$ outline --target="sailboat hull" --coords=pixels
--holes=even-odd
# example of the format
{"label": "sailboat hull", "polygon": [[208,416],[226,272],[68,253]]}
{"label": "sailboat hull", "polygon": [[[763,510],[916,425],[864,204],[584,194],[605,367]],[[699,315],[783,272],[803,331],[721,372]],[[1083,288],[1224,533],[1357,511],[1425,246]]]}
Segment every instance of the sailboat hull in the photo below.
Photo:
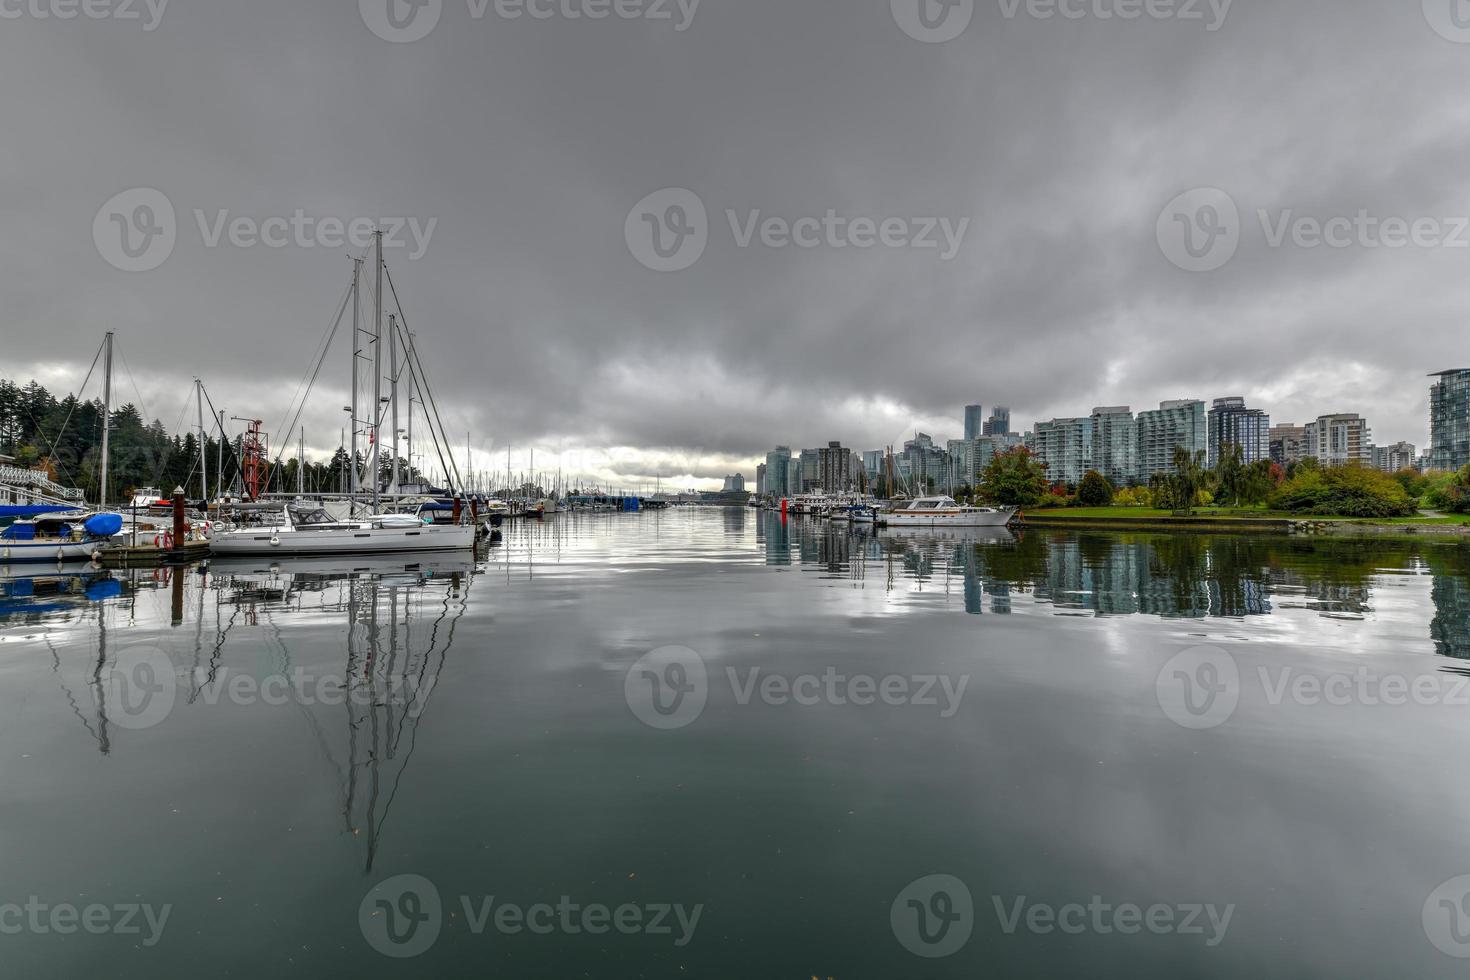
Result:
{"label": "sailboat hull", "polygon": [[21,563],[89,560],[105,546],[102,540],[66,541],[54,541],[0,541],[0,563]]}
{"label": "sailboat hull", "polygon": [[254,528],[218,533],[211,539],[211,553],[218,555],[343,555],[472,549],[476,538],[476,527],[469,525],[423,525],[413,528],[365,528],[357,527],[314,529],[306,528],[290,529]]}

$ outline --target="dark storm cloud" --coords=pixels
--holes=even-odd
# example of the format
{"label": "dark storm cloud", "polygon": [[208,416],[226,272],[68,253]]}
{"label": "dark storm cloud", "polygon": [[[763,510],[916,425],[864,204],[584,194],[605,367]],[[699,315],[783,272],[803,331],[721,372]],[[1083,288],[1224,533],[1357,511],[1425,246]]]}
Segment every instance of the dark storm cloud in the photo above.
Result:
{"label": "dark storm cloud", "polygon": [[[1190,4],[1205,16],[1112,17],[1128,0],[1073,2],[1048,19],[1048,5],[979,0],[966,31],[942,45],[907,37],[887,2],[728,0],[624,6],[596,21],[581,0],[511,19],[465,0],[443,0],[433,31],[408,44],[376,37],[356,3],[170,3],[156,20],[46,18],[47,0],[29,0],[0,30],[5,79],[5,375],[88,361],[103,330],[115,328],[152,413],[173,423],[190,378],[200,374],[232,412],[278,422],[343,294],[353,250],[315,221],[399,216],[432,231],[420,259],[408,229],[388,257],[455,441],[472,428],[485,465],[508,444],[566,450],[636,446],[588,470],[711,478],[776,444],[880,446],[928,424],[956,436],[963,403],[1011,404],[1018,422],[1110,405],[1242,393],[1283,421],[1362,410],[1380,442],[1426,439],[1426,373],[1461,365],[1466,251],[1453,247],[1272,247],[1259,216],[1447,218],[1470,213],[1463,172],[1469,47],[1414,3],[1237,0],[1217,24],[1221,5]],[[969,223],[951,261],[942,248],[771,245],[740,241],[751,219],[822,219],[829,211],[844,220]],[[1200,186],[1223,189],[1240,211],[1239,249],[1219,270],[1194,274],[1171,265],[1154,232],[1166,202]],[[157,188],[177,214],[174,250],[152,271],[122,272],[100,255],[91,230],[100,206],[130,188]],[[688,188],[707,209],[706,250],[687,270],[657,273],[640,264],[623,233],[633,205],[662,188]],[[306,418],[313,446],[336,446],[346,394],[346,352],[334,353]],[[302,214],[310,231],[270,223]],[[252,231],[285,243],[250,243]]]}

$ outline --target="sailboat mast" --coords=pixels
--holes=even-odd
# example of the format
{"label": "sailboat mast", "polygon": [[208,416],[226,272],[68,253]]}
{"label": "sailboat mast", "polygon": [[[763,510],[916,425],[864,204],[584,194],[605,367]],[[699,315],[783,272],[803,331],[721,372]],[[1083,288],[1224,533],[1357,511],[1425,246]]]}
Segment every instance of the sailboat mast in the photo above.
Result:
{"label": "sailboat mast", "polygon": [[220,435],[217,451],[216,486],[216,496],[223,498],[223,457],[225,437],[225,415],[224,410],[219,410],[218,430]]}
{"label": "sailboat mast", "polygon": [[409,389],[407,403],[408,418],[407,423],[407,465],[406,474],[410,482],[415,482],[413,475],[413,431],[414,403],[416,391],[415,376],[412,366],[413,352],[412,334],[408,335],[408,347],[409,375],[408,379]]}
{"label": "sailboat mast", "polygon": [[360,487],[360,476],[358,464],[358,431],[359,427],[358,380],[358,365],[360,334],[360,283],[363,258],[354,258],[353,286],[353,319],[350,349],[351,361],[351,394],[350,417],[351,439],[349,465],[351,472],[349,489],[351,494],[350,509],[355,509]]}
{"label": "sailboat mast", "polygon": [[99,510],[105,510],[108,492],[111,399],[112,364],[114,333],[108,330],[104,338],[104,360],[103,395],[104,407],[102,421],[101,463],[98,502]]}
{"label": "sailboat mast", "polygon": [[203,401],[201,380],[196,379],[196,408],[199,433],[199,446],[201,470],[201,496],[206,502],[206,509],[209,495],[208,488],[207,441],[207,434],[204,424],[202,408]]}
{"label": "sailboat mast", "polygon": [[396,498],[399,493],[399,458],[398,449],[399,419],[397,333],[397,319],[395,314],[389,314],[390,383],[390,429],[391,445],[389,454],[392,466],[392,474],[390,484],[390,494]]}
{"label": "sailboat mast", "polygon": [[375,260],[376,268],[376,280],[374,334],[374,391],[372,445],[371,463],[369,475],[372,481],[372,502],[374,514],[379,510],[380,502],[379,455],[381,448],[381,438],[380,425],[382,401],[381,389],[382,375],[382,359],[381,355],[383,291],[382,230],[375,232],[376,246]]}
{"label": "sailboat mast", "polygon": [[304,425],[300,430],[299,439],[298,462],[298,496],[304,496],[305,490],[304,478],[305,474],[304,437]]}

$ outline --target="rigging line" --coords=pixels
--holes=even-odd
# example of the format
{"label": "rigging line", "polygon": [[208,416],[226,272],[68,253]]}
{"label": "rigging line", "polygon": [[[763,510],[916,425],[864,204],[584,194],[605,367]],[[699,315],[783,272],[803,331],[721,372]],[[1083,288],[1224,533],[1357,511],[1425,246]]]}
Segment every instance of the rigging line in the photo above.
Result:
{"label": "rigging line", "polygon": [[290,435],[294,433],[298,422],[318,378],[336,334],[345,315],[351,295],[350,285],[344,294],[335,320],[320,351],[314,369],[309,372],[310,380],[306,384],[306,390],[301,396],[301,401],[286,432],[286,441],[282,441],[281,448],[266,477],[266,486],[269,487],[275,471],[280,465],[289,444]]}
{"label": "rigging line", "polygon": [[[449,445],[447,431],[444,430],[435,398],[414,344],[408,343],[409,358],[417,365],[417,377],[423,392],[428,398],[428,407],[432,408],[435,421],[444,437],[447,449]],[[409,332],[405,314],[402,307],[391,272],[384,262],[384,270],[399,316],[399,323],[405,333]],[[451,477],[450,467],[453,467],[452,482],[462,488],[463,484],[451,449],[449,455],[449,465],[445,466],[446,480]],[[444,465],[442,450],[440,465]],[[430,425],[431,434],[434,428]]]}
{"label": "rigging line", "polygon": [[[55,460],[55,447],[60,438],[64,433],[77,405],[81,403],[80,394],[84,392],[96,367],[106,343],[105,339],[99,347],[87,374],[61,426],[48,449],[48,459],[58,467],[59,475],[64,475],[65,467]],[[32,416],[28,408],[22,404],[23,409],[39,435],[41,427],[37,420]],[[72,479],[67,475],[68,483]]]}
{"label": "rigging line", "polygon": [[[350,284],[344,290],[335,322],[327,333],[326,341],[318,350],[315,369],[308,369],[299,382],[296,390],[288,404],[285,414],[289,415],[293,407],[297,405],[297,398],[301,397],[301,406],[296,408],[297,419],[305,403],[305,396],[302,390],[304,386],[308,395],[310,391],[308,376],[313,384],[334,337],[351,295],[352,288]],[[286,435],[287,441],[294,430],[294,421]],[[274,431],[278,432],[282,431],[279,425]],[[266,486],[269,486],[269,473]]]}
{"label": "rigging line", "polygon": [[[235,466],[235,474],[239,474],[242,469],[240,462],[234,451],[234,449],[222,424],[218,421],[220,413],[214,407],[206,386],[200,386],[205,398],[210,407],[215,426],[219,430],[220,443],[229,454],[231,463]],[[223,472],[220,476],[220,486],[224,484]],[[233,482],[233,473],[230,481]]]}
{"label": "rigging line", "polygon": [[[149,429],[148,419],[149,413],[144,399],[132,373],[122,346],[118,345],[116,350],[135,392],[140,410],[140,422],[145,432]],[[150,482],[153,486],[158,486],[164,469],[167,465],[172,455],[172,443],[165,439],[165,448],[160,457],[155,463]],[[181,411],[180,422],[183,414]]]}

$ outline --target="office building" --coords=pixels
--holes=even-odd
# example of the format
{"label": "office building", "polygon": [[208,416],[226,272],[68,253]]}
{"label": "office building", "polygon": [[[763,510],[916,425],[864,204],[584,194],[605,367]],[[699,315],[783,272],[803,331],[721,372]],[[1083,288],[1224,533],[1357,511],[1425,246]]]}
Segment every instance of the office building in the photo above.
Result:
{"label": "office building", "polygon": [[746,482],[744,477],[740,474],[730,475],[725,477],[722,492],[727,493],[733,493],[744,492],[746,488]]}
{"label": "office building", "polygon": [[1010,408],[1003,406],[996,406],[990,417],[984,424],[982,434],[986,436],[1003,435],[1011,434],[1011,417]]}
{"label": "office building", "polygon": [[791,449],[786,446],[778,446],[766,456],[765,495],[777,499],[792,496],[789,479],[789,464],[791,460]]}
{"label": "office building", "polygon": [[982,405],[966,405],[964,419],[964,440],[974,440],[982,435],[984,422]]}
{"label": "office building", "polygon": [[853,465],[853,454],[837,441],[832,441],[827,447],[817,451],[818,463],[817,489],[833,494],[850,492],[858,482]]}
{"label": "office building", "polygon": [[1235,444],[1241,448],[1243,461],[1247,464],[1270,458],[1270,418],[1263,410],[1247,408],[1243,397],[1232,396],[1215,399],[1207,417],[1207,436],[1208,442],[1207,465],[1212,468],[1219,462],[1222,447]]}
{"label": "office building", "polygon": [[762,496],[766,493],[765,484],[765,480],[767,468],[766,464],[762,463],[757,465],[756,476],[756,492],[757,496]]}

